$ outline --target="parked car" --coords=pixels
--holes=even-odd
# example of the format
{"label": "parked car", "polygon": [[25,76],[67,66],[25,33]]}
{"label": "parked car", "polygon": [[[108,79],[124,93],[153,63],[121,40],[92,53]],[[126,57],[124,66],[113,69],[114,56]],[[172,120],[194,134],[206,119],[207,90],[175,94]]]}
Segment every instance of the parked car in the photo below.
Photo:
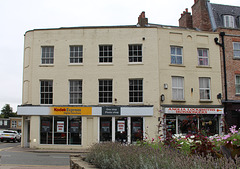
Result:
{"label": "parked car", "polygon": [[0,138],[1,142],[5,141],[10,142],[8,141],[18,142],[16,141],[20,142],[21,140],[21,136],[17,131],[11,130],[3,130],[2,134],[1,132],[0,134]]}

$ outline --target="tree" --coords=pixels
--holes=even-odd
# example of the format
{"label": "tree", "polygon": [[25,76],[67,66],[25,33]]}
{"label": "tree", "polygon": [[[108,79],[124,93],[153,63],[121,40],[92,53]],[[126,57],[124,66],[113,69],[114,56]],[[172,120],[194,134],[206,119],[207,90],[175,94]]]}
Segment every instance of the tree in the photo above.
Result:
{"label": "tree", "polygon": [[2,111],[1,109],[2,115],[0,115],[4,118],[13,117],[17,116],[17,114],[13,112],[13,110],[11,106],[10,108],[10,104],[5,104],[5,105],[2,109]]}

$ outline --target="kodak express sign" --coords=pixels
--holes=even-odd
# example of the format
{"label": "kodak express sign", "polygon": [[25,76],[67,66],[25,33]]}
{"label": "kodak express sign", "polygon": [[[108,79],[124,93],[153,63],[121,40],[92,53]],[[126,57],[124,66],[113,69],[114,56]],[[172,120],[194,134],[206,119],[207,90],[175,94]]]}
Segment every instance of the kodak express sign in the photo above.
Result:
{"label": "kodak express sign", "polygon": [[50,115],[92,115],[92,107],[53,107],[49,108],[51,109],[50,111]]}

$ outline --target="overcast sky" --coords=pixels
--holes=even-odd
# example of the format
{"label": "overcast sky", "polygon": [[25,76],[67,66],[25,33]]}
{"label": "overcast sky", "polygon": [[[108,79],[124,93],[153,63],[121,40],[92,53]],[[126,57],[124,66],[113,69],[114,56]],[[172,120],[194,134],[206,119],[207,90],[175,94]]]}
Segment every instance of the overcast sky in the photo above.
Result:
{"label": "overcast sky", "polygon": [[[189,8],[190,13],[194,0],[115,0],[36,0],[0,0],[0,55],[1,59],[0,64],[0,74],[1,78],[0,87],[0,110],[6,104],[10,104],[14,111],[17,111],[17,105],[21,105],[22,95],[22,76],[24,33],[29,30],[43,28],[73,27],[80,26],[131,25],[136,25],[139,14],[145,10],[149,23],[178,26],[178,20],[182,12],[187,8]],[[240,6],[240,0],[211,0],[212,3]]]}

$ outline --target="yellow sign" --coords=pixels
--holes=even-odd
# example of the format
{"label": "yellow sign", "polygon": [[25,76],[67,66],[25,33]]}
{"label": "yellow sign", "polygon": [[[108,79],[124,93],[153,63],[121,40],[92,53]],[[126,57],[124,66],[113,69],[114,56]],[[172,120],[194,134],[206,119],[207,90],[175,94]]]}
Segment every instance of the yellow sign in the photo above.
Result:
{"label": "yellow sign", "polygon": [[51,107],[51,113],[49,114],[54,115],[92,115],[92,107]]}

